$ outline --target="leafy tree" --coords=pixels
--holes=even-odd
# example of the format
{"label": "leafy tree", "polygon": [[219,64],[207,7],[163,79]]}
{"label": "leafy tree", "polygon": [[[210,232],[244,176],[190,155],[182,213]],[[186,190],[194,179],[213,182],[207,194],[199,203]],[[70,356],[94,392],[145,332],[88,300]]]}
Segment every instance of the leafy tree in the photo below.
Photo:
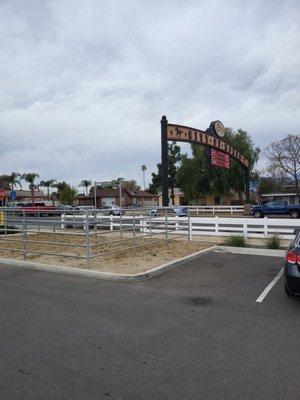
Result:
{"label": "leafy tree", "polygon": [[72,205],[76,196],[77,192],[76,188],[73,187],[67,183],[63,181],[64,182],[59,182],[55,184],[55,188],[56,187],[58,192],[57,195],[59,200],[61,204]]}
{"label": "leafy tree", "polygon": [[162,189],[162,178],[161,180],[162,174],[162,167],[161,163],[158,163],[157,166],[157,172],[154,172],[150,175],[152,176],[152,180],[150,184],[148,189],[150,193],[155,194],[157,195]]}
{"label": "leafy tree", "polygon": [[295,185],[297,195],[300,200],[299,174],[300,175],[300,135],[287,135],[285,138],[279,141],[271,143],[265,150],[266,156],[269,162],[268,171],[272,173],[272,174],[284,176],[292,178]]}
{"label": "leafy tree", "polygon": [[[249,134],[245,130],[239,129],[236,132],[227,127],[225,135],[225,141],[235,148],[249,160],[249,174],[250,182],[254,183],[258,177],[254,171],[254,167],[259,158],[260,150],[259,148],[255,148],[252,140]],[[232,158],[230,163],[229,176],[230,184],[231,188],[237,192],[239,197],[239,201],[242,205],[243,201],[243,192],[245,192],[245,170],[238,161]]]}
{"label": "leafy tree", "polygon": [[80,184],[79,185],[79,186],[84,187],[85,187],[85,193],[87,197],[88,195],[88,187],[92,185],[92,181],[90,180],[82,180]]}
{"label": "leafy tree", "polygon": [[[179,166],[179,163],[181,159],[181,151],[180,147],[175,143],[177,142],[173,142],[168,144],[168,186],[171,190],[171,197],[172,203],[174,206],[174,188],[176,187],[177,183],[176,177]],[[161,190],[162,186],[162,179],[161,181],[162,174],[162,167],[160,162],[157,166],[158,172],[152,173],[152,181],[149,186],[149,191],[154,194],[158,194]]]}
{"label": "leafy tree", "polygon": [[10,176],[6,174],[2,174],[1,176],[0,174],[0,188],[2,189],[9,190],[10,188],[10,179],[9,181]]}
{"label": "leafy tree", "polygon": [[[178,183],[185,196],[189,202],[198,201],[199,197],[208,194],[214,194],[219,196],[225,193],[229,193],[231,188],[239,194],[239,201],[243,203],[243,192],[245,192],[245,170],[236,159],[231,158],[229,170],[212,166],[206,151],[204,147],[192,143],[192,156],[191,158],[186,155],[182,157],[182,162],[178,172]],[[259,155],[259,149],[255,148],[251,139],[247,132],[240,129],[235,133],[232,129],[226,128],[225,141],[230,144],[246,157],[249,161],[250,180],[254,181],[257,180],[257,174],[252,171]]]}
{"label": "leafy tree", "polygon": [[128,190],[132,192],[141,190],[141,188],[137,183],[135,180],[126,180],[122,182],[122,186],[123,188]]}
{"label": "leafy tree", "polygon": [[189,203],[197,202],[201,196],[211,193],[219,196],[230,191],[229,171],[219,168],[213,168],[207,155],[205,149],[201,146],[192,144],[192,156],[190,159],[186,154],[182,158],[182,163],[177,176],[179,186]]}
{"label": "leafy tree", "polygon": [[33,205],[35,201],[35,190],[37,187],[37,185],[35,183],[35,179],[40,177],[39,176],[39,175],[35,173],[26,173],[21,176],[21,179],[26,181],[29,185],[29,189],[31,190],[31,195]]}
{"label": "leafy tree", "polygon": [[47,198],[50,199],[50,187],[54,187],[54,185],[56,181],[55,179],[50,179],[48,180],[43,181],[45,180],[43,180],[41,181],[39,186],[46,187],[47,191]]}
{"label": "leafy tree", "polygon": [[174,194],[174,190],[176,183],[176,175],[178,170],[178,166],[181,159],[180,147],[175,143],[177,142],[173,142],[168,145],[168,185],[171,189],[171,196],[172,205],[174,205],[174,200],[175,196]]}
{"label": "leafy tree", "polygon": [[264,194],[277,192],[282,190],[283,186],[281,181],[273,177],[262,177],[259,179],[257,191],[259,195]]}

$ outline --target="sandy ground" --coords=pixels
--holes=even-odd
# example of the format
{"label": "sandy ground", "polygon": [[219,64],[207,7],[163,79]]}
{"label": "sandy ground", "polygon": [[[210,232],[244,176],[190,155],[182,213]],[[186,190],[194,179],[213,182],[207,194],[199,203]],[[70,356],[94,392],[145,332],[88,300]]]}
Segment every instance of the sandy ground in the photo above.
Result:
{"label": "sandy ground", "polygon": [[[130,248],[134,246],[134,239],[127,236],[120,237],[120,233],[105,233],[91,236],[90,240],[91,248],[90,253],[91,257],[90,264],[90,269],[109,272],[132,274],[142,272],[187,255],[211,246],[213,243],[208,243],[196,241],[188,241],[184,238],[170,241],[167,245],[164,239],[158,237],[148,238],[136,237],[135,241],[138,246],[136,249]],[[85,259],[72,258],[67,256],[75,255],[85,257],[86,253],[85,242],[85,236],[73,234],[60,234],[38,233],[29,235],[28,234],[26,246],[27,252],[25,260],[50,264],[74,267],[87,268],[87,264]],[[20,236],[14,235],[0,236],[0,257],[7,258],[23,259],[23,246],[20,240]],[[50,253],[46,255],[40,255],[32,252],[37,252]],[[49,254],[55,253],[66,254],[64,256]],[[98,257],[93,257],[97,252]]]}

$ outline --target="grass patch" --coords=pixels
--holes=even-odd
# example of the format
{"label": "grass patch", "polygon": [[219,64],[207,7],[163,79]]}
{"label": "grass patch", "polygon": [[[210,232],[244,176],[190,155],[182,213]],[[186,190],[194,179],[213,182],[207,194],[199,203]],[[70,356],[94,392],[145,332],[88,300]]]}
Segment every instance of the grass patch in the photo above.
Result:
{"label": "grass patch", "polygon": [[281,240],[279,236],[279,235],[276,234],[266,239],[265,242],[269,250],[270,249],[278,249],[280,248]]}
{"label": "grass patch", "polygon": [[226,246],[239,247],[245,247],[246,243],[246,241],[244,237],[240,235],[232,235],[227,238],[224,243]]}

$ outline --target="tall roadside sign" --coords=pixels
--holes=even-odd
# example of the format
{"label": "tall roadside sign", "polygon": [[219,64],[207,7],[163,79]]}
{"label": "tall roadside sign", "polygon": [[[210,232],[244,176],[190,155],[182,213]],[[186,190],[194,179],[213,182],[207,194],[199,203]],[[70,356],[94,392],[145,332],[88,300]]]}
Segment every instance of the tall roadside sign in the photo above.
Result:
{"label": "tall roadside sign", "polygon": [[161,120],[161,151],[162,173],[162,205],[165,207],[169,205],[168,186],[168,141],[175,141],[192,143],[204,146],[205,147],[210,150],[211,161],[212,165],[223,168],[230,168],[230,158],[235,159],[245,169],[245,183],[246,201],[250,202],[249,177],[249,160],[243,155],[224,140],[225,130],[224,126],[220,120],[212,121],[209,127],[206,131],[181,125],[173,124],[168,123],[166,116],[163,116]]}

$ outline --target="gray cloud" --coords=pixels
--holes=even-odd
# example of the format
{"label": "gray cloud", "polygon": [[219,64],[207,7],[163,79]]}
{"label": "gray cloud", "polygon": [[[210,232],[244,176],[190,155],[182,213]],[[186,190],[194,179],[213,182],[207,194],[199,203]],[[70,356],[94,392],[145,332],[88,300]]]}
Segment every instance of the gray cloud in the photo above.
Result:
{"label": "gray cloud", "polygon": [[164,113],[170,121],[205,128],[216,118],[221,119],[227,127],[247,129],[257,145],[262,146],[289,133],[298,133],[300,119],[299,56],[300,31],[299,26],[300,7],[298,1],[201,1],[166,1],[158,2],[136,1],[52,1],[0,1],[0,100],[1,170],[8,173],[13,170],[38,172],[42,179],[51,178],[64,179],[76,184],[83,178],[108,179],[120,176],[141,180],[140,165],[147,164],[149,175],[160,158],[159,120]]}

